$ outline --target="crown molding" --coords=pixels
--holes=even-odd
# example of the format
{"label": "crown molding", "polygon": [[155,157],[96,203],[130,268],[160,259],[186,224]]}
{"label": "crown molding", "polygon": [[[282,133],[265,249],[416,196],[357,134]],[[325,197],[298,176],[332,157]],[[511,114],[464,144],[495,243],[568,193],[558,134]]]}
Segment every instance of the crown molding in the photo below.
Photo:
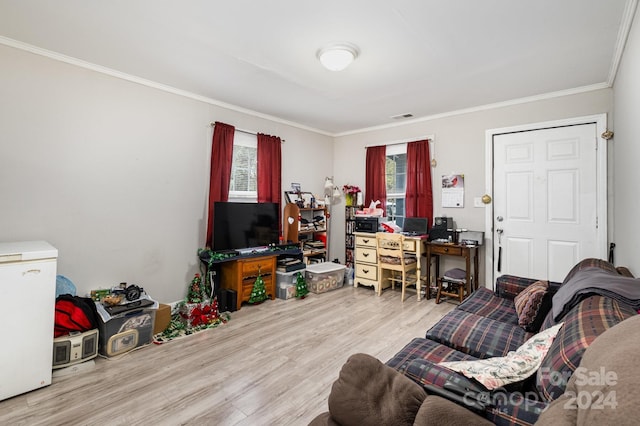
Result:
{"label": "crown molding", "polygon": [[73,57],[55,52],[9,38],[0,36],[0,44],[1,44],[55,60],[124,80],[159,90],[237,112],[304,130],[328,136],[333,137],[331,133],[280,118],[241,107],[167,85],[96,64]]}

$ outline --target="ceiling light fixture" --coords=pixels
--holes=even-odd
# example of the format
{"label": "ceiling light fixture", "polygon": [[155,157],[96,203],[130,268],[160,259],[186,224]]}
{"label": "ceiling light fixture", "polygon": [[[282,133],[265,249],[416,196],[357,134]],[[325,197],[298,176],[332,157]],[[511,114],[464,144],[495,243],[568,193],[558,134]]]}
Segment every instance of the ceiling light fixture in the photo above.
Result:
{"label": "ceiling light fixture", "polygon": [[357,57],[359,52],[356,46],[348,43],[337,43],[321,48],[317,53],[317,57],[325,68],[332,71],[339,71],[343,70]]}

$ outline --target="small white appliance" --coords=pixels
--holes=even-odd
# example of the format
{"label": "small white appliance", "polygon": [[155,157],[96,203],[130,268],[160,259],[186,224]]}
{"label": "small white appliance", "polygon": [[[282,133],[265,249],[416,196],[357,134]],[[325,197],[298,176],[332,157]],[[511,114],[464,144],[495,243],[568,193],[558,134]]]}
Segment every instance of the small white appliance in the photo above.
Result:
{"label": "small white appliance", "polygon": [[52,383],[52,345],[54,330],[56,275],[58,250],[45,241],[26,241],[24,242],[0,243],[0,321],[3,325],[3,346],[0,352],[0,401]]}

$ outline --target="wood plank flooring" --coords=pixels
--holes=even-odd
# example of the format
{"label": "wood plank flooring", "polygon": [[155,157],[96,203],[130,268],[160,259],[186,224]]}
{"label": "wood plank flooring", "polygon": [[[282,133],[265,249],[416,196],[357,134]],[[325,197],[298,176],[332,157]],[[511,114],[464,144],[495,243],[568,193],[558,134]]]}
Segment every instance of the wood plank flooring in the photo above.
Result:
{"label": "wood plank flooring", "polygon": [[424,336],[425,331],[454,306],[448,303],[435,304],[434,299],[417,301],[414,293],[401,304],[399,290],[385,290],[379,298],[370,287],[347,287],[319,295],[311,294],[304,300],[269,300],[258,306],[243,305],[242,309],[231,314],[231,320],[225,325],[160,345],[148,345],[115,358],[98,358],[93,370],[66,377],[55,377],[50,386],[0,402],[0,425],[307,425],[314,417],[327,409],[327,400],[331,386],[347,358],[354,353],[365,352],[385,362],[414,337]]}

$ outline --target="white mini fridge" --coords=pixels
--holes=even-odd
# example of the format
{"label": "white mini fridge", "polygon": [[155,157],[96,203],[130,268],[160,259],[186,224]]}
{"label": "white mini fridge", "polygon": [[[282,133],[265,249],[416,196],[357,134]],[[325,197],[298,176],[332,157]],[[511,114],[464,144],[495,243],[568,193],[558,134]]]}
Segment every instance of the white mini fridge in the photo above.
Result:
{"label": "white mini fridge", "polygon": [[2,324],[2,348],[0,352],[0,401],[31,390],[51,384],[55,309],[56,275],[58,250],[45,241],[26,241],[24,242],[0,243],[0,324]]}

